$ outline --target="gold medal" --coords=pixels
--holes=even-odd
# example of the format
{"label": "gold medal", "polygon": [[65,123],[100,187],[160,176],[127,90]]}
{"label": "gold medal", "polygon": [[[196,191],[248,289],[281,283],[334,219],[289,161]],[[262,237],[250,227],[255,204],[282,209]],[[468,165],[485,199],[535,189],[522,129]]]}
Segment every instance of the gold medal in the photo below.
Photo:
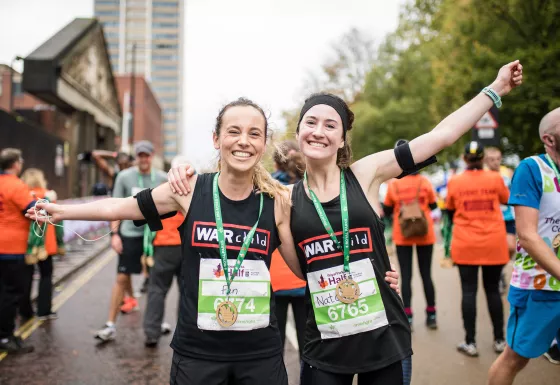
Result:
{"label": "gold medal", "polygon": [[340,301],[347,304],[350,304],[354,302],[359,298],[360,294],[360,289],[358,284],[352,279],[346,278],[338,283],[336,287],[336,296],[338,299]]}
{"label": "gold medal", "polygon": [[35,254],[26,254],[25,257],[25,261],[26,265],[33,265],[37,263],[38,261],[38,260]]}
{"label": "gold medal", "polygon": [[145,260],[146,265],[149,267],[153,267],[154,265],[154,258],[151,256],[147,256]]}
{"label": "gold medal", "polygon": [[228,301],[224,301],[219,304],[216,309],[216,318],[218,323],[223,327],[228,327],[232,326],[236,322],[238,315],[238,311],[236,307],[232,302]]}
{"label": "gold medal", "polygon": [[560,234],[557,234],[554,238],[552,244],[553,248],[559,248],[560,246]]}
{"label": "gold medal", "polygon": [[37,257],[37,258],[39,261],[43,261],[47,259],[48,258],[48,254],[45,248],[41,246],[41,247],[38,248]]}

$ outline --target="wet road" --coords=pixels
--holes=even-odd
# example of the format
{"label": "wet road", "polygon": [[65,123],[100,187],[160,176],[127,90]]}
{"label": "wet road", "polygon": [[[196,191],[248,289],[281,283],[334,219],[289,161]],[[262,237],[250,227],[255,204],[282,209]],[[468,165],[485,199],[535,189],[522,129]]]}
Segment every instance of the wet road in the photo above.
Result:
{"label": "wet road", "polygon": [[[22,356],[7,355],[0,363],[0,385],[23,384],[167,384],[172,354],[169,344],[172,335],[163,336],[158,349],[148,349],[143,346],[142,311],[119,317],[117,341],[104,345],[97,343],[93,336],[95,332],[106,320],[110,289],[114,281],[116,260],[110,251],[101,255],[66,284],[54,301],[60,318],[54,321],[24,325],[23,336],[37,348],[34,353]],[[491,347],[492,341],[490,323],[483,292],[479,290],[478,331],[477,338],[481,356],[477,358],[466,358],[455,351],[455,344],[464,337],[460,315],[460,290],[458,272],[454,269],[440,269],[438,258],[434,258],[434,274],[438,305],[440,329],[436,331],[428,330],[423,325],[424,300],[418,271],[414,272],[413,304],[416,314],[413,337],[413,384],[418,385],[450,384],[457,385],[485,384],[487,371],[496,356]],[[541,358],[531,362],[514,384],[560,385],[560,366],[556,366]],[[291,385],[299,384],[299,363],[293,346],[288,344],[285,357]],[[175,324],[177,292],[175,286],[168,295],[166,321]],[[139,287],[142,278],[136,276],[135,287]],[[145,298],[141,297],[140,303],[143,310],[145,304]]]}

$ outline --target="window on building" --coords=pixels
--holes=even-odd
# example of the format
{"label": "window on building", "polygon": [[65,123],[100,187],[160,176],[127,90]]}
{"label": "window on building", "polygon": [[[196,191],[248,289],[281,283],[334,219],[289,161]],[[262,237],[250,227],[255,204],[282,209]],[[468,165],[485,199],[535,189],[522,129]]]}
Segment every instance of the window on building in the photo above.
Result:
{"label": "window on building", "polygon": [[119,26],[119,22],[117,21],[105,21],[107,22],[103,22],[102,24],[104,28],[118,27]]}
{"label": "window on building", "polygon": [[119,13],[118,10],[96,10],[95,13],[96,16],[118,16]]}
{"label": "window on building", "polygon": [[118,38],[118,33],[116,32],[104,32],[105,38],[108,39],[114,39]]}
{"label": "window on building", "polygon": [[167,39],[176,40],[178,36],[177,34],[172,34],[158,33],[154,33],[153,36],[154,39]]}
{"label": "window on building", "polygon": [[145,16],[145,12],[137,11],[128,11],[127,14],[127,19],[138,18],[144,18]]}
{"label": "window on building", "polygon": [[169,13],[157,12],[153,12],[153,18],[157,18],[174,19],[178,17],[179,16],[175,13]]}
{"label": "window on building", "polygon": [[23,93],[22,86],[21,82],[17,81],[14,81],[13,86],[13,95],[16,96],[20,95]]}
{"label": "window on building", "polygon": [[177,66],[175,65],[155,65],[153,66],[153,70],[154,72],[161,71],[175,71],[177,70]]}
{"label": "window on building", "polygon": [[168,115],[171,114],[178,112],[178,108],[174,107],[172,108],[165,108],[164,110],[164,114]]}
{"label": "window on building", "polygon": [[159,43],[155,44],[152,46],[157,49],[177,49],[179,48],[179,44],[178,44]]}
{"label": "window on building", "polygon": [[178,23],[170,23],[154,22],[153,25],[154,28],[176,28],[178,27]]}
{"label": "window on building", "polygon": [[95,4],[98,5],[115,5],[119,4],[119,1],[121,0],[95,0]]}
{"label": "window on building", "polygon": [[173,8],[177,8],[178,7],[178,3],[176,2],[155,1],[153,3],[153,7]]}
{"label": "window on building", "polygon": [[152,78],[152,82],[163,82],[168,81],[170,82],[177,81],[177,76],[153,76]]}
{"label": "window on building", "polygon": [[158,93],[166,93],[175,92],[177,89],[177,87],[171,86],[163,86],[161,87],[154,87],[155,91]]}
{"label": "window on building", "polygon": [[154,55],[152,56],[153,60],[158,60],[173,61],[177,61],[178,56],[176,55]]}

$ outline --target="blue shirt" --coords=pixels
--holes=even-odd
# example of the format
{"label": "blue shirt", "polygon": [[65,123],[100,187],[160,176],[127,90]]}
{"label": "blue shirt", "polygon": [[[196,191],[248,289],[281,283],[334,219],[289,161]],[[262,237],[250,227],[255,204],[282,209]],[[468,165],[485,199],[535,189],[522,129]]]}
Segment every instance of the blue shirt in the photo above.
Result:
{"label": "blue shirt", "polygon": [[[510,191],[510,197],[508,204],[516,207],[516,205],[529,207],[540,210],[540,201],[543,194],[543,183],[541,174],[538,164],[532,159],[526,157],[520,164],[515,171],[511,184]],[[546,290],[538,290],[539,294],[543,299],[556,300],[560,299],[560,293]],[[517,299],[526,295],[522,292],[530,291],[510,286],[510,299]],[[546,158],[545,154],[538,155],[547,165],[552,166]]]}

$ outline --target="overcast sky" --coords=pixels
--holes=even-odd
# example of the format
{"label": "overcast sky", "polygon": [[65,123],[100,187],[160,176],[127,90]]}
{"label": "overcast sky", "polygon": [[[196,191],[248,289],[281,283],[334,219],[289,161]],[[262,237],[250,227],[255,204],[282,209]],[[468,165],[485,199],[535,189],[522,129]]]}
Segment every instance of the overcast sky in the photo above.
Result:
{"label": "overcast sky", "polygon": [[[297,107],[305,91],[302,87],[308,72],[317,72],[330,53],[330,44],[354,26],[370,35],[377,41],[397,27],[399,6],[404,0],[189,0],[186,7],[186,35],[184,91],[185,99],[182,153],[198,165],[203,165],[214,156],[210,135],[221,105],[240,96],[246,96],[261,104],[271,115],[271,123],[275,128],[284,129],[284,123],[281,117],[281,110]],[[15,55],[26,55],[76,17],[91,17],[93,13],[93,0],[0,0],[0,12],[2,19],[0,26],[0,63],[9,64]]]}

